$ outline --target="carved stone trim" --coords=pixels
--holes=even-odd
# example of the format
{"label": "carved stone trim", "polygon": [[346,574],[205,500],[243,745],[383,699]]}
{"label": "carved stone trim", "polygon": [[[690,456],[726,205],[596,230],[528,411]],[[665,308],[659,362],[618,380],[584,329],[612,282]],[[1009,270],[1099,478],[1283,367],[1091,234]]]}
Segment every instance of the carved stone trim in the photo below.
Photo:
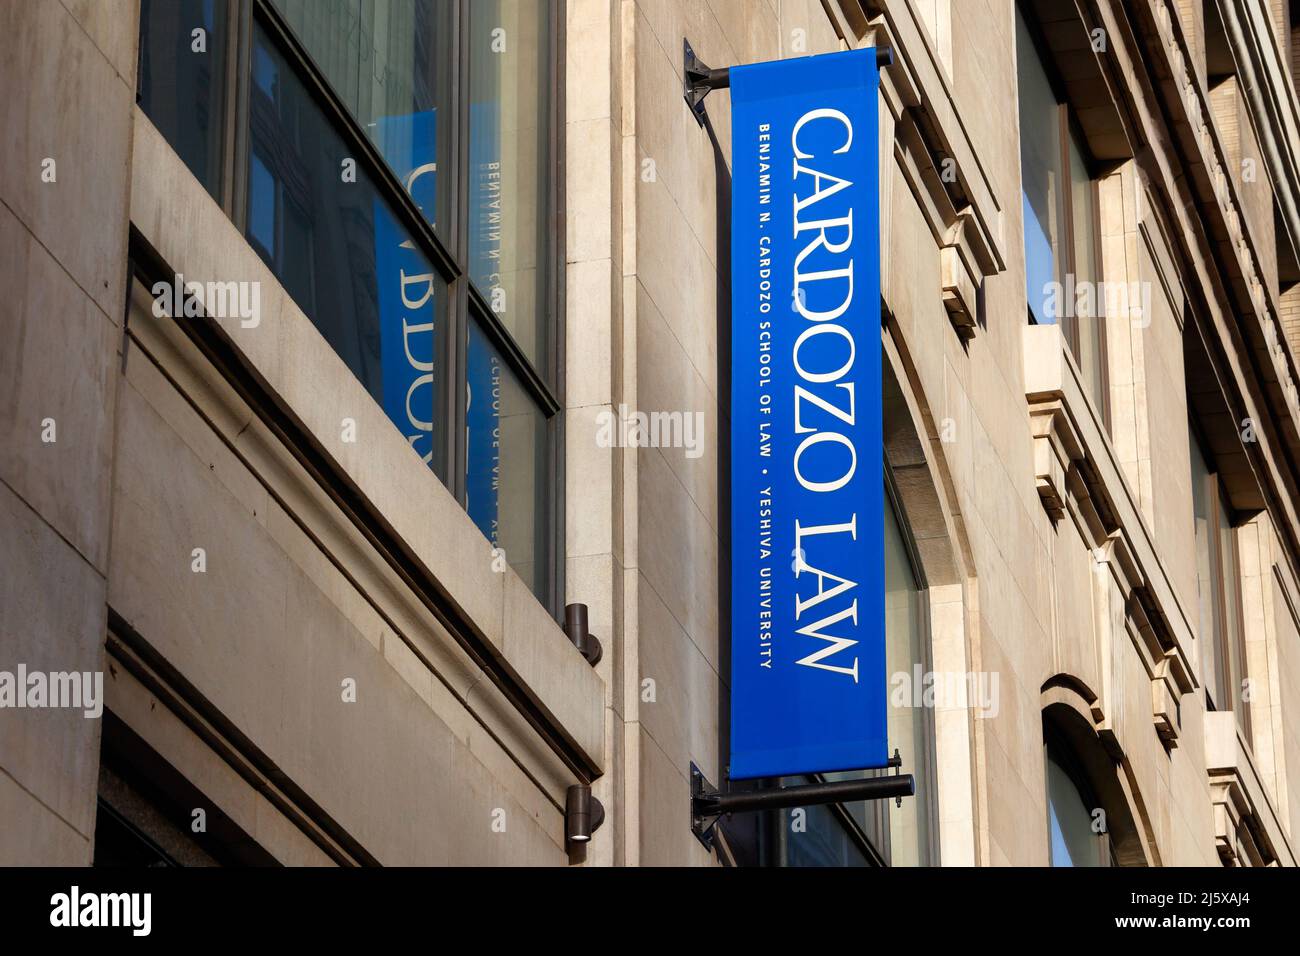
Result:
{"label": "carved stone trim", "polygon": [[935,237],[940,252],[941,298],[957,333],[965,339],[973,335],[978,325],[978,296],[985,278],[1005,270],[1005,259],[1001,250],[1002,215],[987,175],[963,127],[952,120],[956,115],[950,90],[935,64],[927,41],[908,8],[896,17],[888,8],[869,17],[855,17],[860,43],[890,46],[895,52],[894,64],[880,72],[883,101],[895,121],[895,156]]}
{"label": "carved stone trim", "polygon": [[984,264],[993,261],[979,227],[969,206],[958,211],[948,230],[945,244],[941,251],[941,266],[943,301],[951,319],[960,332],[972,334],[977,323],[978,307],[978,290],[986,273]]}
{"label": "carved stone trim", "polygon": [[1234,771],[1210,773],[1211,798],[1216,848],[1220,858],[1225,866],[1251,865],[1249,861],[1241,861],[1238,849],[1238,842],[1243,836],[1253,844],[1249,831],[1243,822],[1250,812],[1241,782]]}
{"label": "carved stone trim", "polygon": [[1182,664],[1180,656],[1168,651],[1159,661],[1152,679],[1152,712],[1157,734],[1169,748],[1176,746],[1181,724],[1181,696],[1189,691],[1190,678]]}
{"label": "carved stone trim", "polygon": [[[1084,541],[1092,546],[1094,562],[1109,574],[1123,603],[1126,628],[1151,681],[1151,713],[1156,732],[1168,747],[1175,747],[1180,733],[1180,700],[1196,686],[1192,670],[1151,581],[1133,537],[1142,530],[1131,530],[1120,521],[1118,503],[1099,475],[1106,473],[1094,455],[1105,455],[1104,435],[1088,432],[1091,420],[1075,370],[1064,350],[1059,331],[1035,329],[1034,348],[1026,350],[1027,395],[1036,487],[1045,511],[1054,522],[1068,517],[1077,525]],[[1112,702],[1098,701],[1094,706],[1094,718],[1103,725],[1102,706]],[[1057,336],[1052,343],[1037,333]],[[1089,441],[1103,443],[1103,447],[1090,448]]]}
{"label": "carved stone trim", "polygon": [[1217,849],[1223,864],[1231,866],[1263,866],[1280,864],[1279,849],[1290,859],[1286,836],[1275,816],[1249,757],[1239,737],[1235,716],[1230,712],[1207,712],[1204,720],[1205,754]]}
{"label": "carved stone trim", "polygon": [[1184,111],[1184,121],[1193,134],[1189,138],[1200,154],[1188,160],[1198,159],[1203,166],[1226,233],[1226,244],[1235,254],[1241,282],[1248,293],[1249,304],[1237,300],[1232,309],[1240,314],[1252,310],[1264,342],[1264,348],[1292,429],[1300,431],[1300,389],[1296,385],[1295,359],[1287,345],[1277,320],[1277,305],[1262,276],[1256,249],[1258,245],[1241,213],[1232,177],[1228,173],[1226,155],[1212,121],[1213,111],[1189,61],[1178,11],[1170,0],[1157,0],[1152,9],[1152,17],[1167,60],[1164,64]]}
{"label": "carved stone trim", "polygon": [[1215,832],[1215,843],[1221,862],[1227,867],[1278,865],[1271,847],[1261,833],[1255,818],[1255,812],[1241,778],[1235,769],[1209,771],[1212,809]]}
{"label": "carved stone trim", "polygon": [[1044,507],[1053,520],[1059,520],[1065,516],[1066,478],[1074,462],[1082,458],[1083,453],[1079,438],[1060,398],[1030,404],[1030,422],[1033,439],[1033,456],[1036,486]]}
{"label": "carved stone trim", "polygon": [[1105,542],[1094,550],[1094,560],[1109,571],[1124,601],[1131,638],[1151,681],[1152,718],[1158,735],[1168,748],[1176,747],[1181,731],[1180,697],[1193,690],[1195,685],[1181,655],[1158,623],[1159,617],[1148,612],[1147,605],[1150,599],[1142,572],[1126,532],[1121,528],[1111,533]]}

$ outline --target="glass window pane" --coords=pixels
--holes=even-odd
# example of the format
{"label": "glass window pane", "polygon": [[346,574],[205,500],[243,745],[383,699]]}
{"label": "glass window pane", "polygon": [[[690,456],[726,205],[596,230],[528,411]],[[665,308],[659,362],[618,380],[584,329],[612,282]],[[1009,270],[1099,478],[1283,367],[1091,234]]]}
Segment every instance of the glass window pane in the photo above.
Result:
{"label": "glass window pane", "polygon": [[1219,511],[1220,555],[1223,582],[1225,631],[1220,651],[1225,657],[1223,672],[1225,699],[1231,701],[1226,706],[1231,707],[1244,731],[1246,725],[1245,714],[1247,705],[1243,698],[1243,681],[1245,673],[1242,644],[1242,623],[1240,619],[1240,584],[1235,543],[1235,530],[1231,523],[1231,512],[1221,493],[1218,502]]}
{"label": "glass window pane", "polygon": [[[890,865],[895,866],[917,866],[929,863],[929,756],[931,740],[927,710],[922,699],[919,707],[916,694],[891,694],[888,716],[888,739],[891,750],[898,748],[902,761],[901,773],[912,773],[916,782],[916,795],[898,806],[895,801],[887,801],[890,836]],[[903,686],[915,689],[920,677],[923,684],[926,657],[922,642],[924,636],[921,595],[897,516],[891,505],[885,511],[885,547],[887,672],[891,675],[891,688],[900,675],[906,676]]]}
{"label": "glass window pane", "polygon": [[417,247],[370,179],[359,169],[354,183],[341,177],[342,162],[351,152],[260,26],[254,31],[254,82],[251,94],[247,236],[280,281],[425,462],[441,474],[445,441],[444,387],[439,371],[444,365],[448,295],[444,282]]}
{"label": "glass window pane", "polygon": [[[776,814],[778,825],[784,827],[783,842],[785,850],[784,865],[792,867],[864,867],[870,864],[858,844],[853,841],[837,813],[828,806],[815,805],[804,808],[801,827],[796,828],[793,809],[781,810]],[[811,781],[804,778],[791,778],[783,781],[783,785],[803,785]]]}
{"label": "glass window pane", "polygon": [[325,5],[317,0],[272,0],[340,99],[364,129],[435,228],[449,222],[450,189],[437,189],[438,170],[450,171],[452,113],[450,105],[454,45],[452,23],[454,0],[339,0]]}
{"label": "glass window pane", "polygon": [[1210,473],[1196,436],[1192,433],[1190,443],[1193,513],[1195,533],[1199,616],[1198,647],[1200,658],[1199,670],[1210,702],[1216,708],[1226,707],[1220,680],[1218,612],[1220,600],[1215,567],[1215,551],[1217,544],[1212,537],[1211,503],[1208,495]]}
{"label": "glass window pane", "polygon": [[[1072,216],[1073,261],[1076,285],[1095,282],[1100,276],[1096,258],[1096,213],[1094,199],[1093,182],[1076,135],[1071,131],[1068,143]],[[1101,311],[1084,300],[1079,310],[1080,314],[1087,312],[1094,315]]]}
{"label": "glass window pane", "polygon": [[1056,867],[1093,867],[1105,865],[1107,860],[1104,835],[1093,831],[1093,809],[1084,798],[1072,776],[1062,764],[1052,747],[1046,747],[1046,766],[1050,852],[1051,866]]}
{"label": "glass window pane", "polygon": [[543,517],[552,512],[546,455],[548,426],[544,416],[477,323],[470,322],[467,356],[466,411],[466,488],[468,513],[493,546],[502,549],[507,562],[545,604],[544,591],[548,577],[548,530]]}
{"label": "glass window pane", "polygon": [[250,159],[248,236],[265,257],[273,256],[276,245],[275,182],[265,163],[254,153]]}
{"label": "glass window pane", "polygon": [[[893,801],[859,802],[847,804],[845,809],[891,866],[922,866],[930,863],[930,818],[929,814],[930,760],[933,739],[929,711],[924,699],[926,661],[922,595],[893,503],[887,503],[885,514],[886,636],[887,670],[890,683],[890,703],[887,720],[889,748],[899,750],[902,763],[899,773],[913,773],[917,789],[913,798],[903,800],[901,808]],[[894,773],[890,771],[839,771],[821,775],[828,781],[857,779]],[[914,688],[921,694],[919,707]]]}
{"label": "glass window pane", "polygon": [[210,194],[220,202],[224,101],[227,79],[228,8],[226,0],[142,0],[139,76],[139,101],[142,109]]}
{"label": "glass window pane", "polygon": [[549,346],[545,330],[546,215],[549,95],[549,4],[536,0],[476,0],[470,6],[470,128],[468,188],[469,274],[484,297],[531,362],[544,369]]}
{"label": "glass window pane", "polygon": [[1064,175],[1062,171],[1059,106],[1024,19],[1017,8],[1017,51],[1023,213],[1024,217],[1027,298],[1030,310],[1039,323],[1054,323],[1058,318],[1058,297],[1052,294],[1054,284],[1062,280],[1064,204]]}

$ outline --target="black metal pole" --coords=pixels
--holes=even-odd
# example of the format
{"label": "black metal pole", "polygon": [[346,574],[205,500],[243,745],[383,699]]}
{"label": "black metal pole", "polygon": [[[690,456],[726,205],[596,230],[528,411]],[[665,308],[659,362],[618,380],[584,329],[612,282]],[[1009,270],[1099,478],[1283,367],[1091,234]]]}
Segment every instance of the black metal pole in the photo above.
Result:
{"label": "black metal pole", "polygon": [[721,793],[703,793],[692,797],[696,812],[701,816],[814,805],[895,798],[915,795],[915,782],[911,773],[855,780],[839,781],[775,789]]}
{"label": "black metal pole", "polygon": [[[711,786],[693,762],[691,768],[691,831],[706,848],[712,848],[714,826],[722,816],[733,813],[763,811],[824,804],[886,799],[894,799],[901,804],[902,797],[915,795],[915,782],[912,775],[895,775],[752,791],[720,792]],[[889,762],[890,767],[900,767],[901,759],[896,752]]]}
{"label": "black metal pole", "polygon": [[[708,92],[717,89],[729,88],[730,82],[729,67],[711,68],[697,58],[688,40],[683,39],[684,86],[685,97],[698,122],[703,123],[704,113],[703,101]],[[882,69],[893,64],[893,56],[891,47],[877,46],[875,52],[877,69]]]}

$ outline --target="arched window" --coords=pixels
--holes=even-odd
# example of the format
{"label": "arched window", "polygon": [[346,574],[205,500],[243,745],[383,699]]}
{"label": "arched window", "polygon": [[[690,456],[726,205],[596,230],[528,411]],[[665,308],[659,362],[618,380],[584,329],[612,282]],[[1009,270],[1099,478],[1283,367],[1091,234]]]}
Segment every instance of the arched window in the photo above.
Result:
{"label": "arched window", "polygon": [[1051,866],[1056,867],[1085,867],[1108,866],[1112,863],[1105,813],[1092,791],[1082,767],[1061,735],[1049,725],[1044,726],[1047,819]]}

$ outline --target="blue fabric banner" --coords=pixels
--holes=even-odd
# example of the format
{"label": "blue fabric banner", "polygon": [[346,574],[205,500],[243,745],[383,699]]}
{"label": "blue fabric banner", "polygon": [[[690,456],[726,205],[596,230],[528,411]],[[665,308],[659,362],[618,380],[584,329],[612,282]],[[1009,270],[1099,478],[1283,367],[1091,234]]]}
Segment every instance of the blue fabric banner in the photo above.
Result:
{"label": "blue fabric banner", "polygon": [[887,764],[884,587],[878,117],[878,77],[874,47],[853,51],[730,68],[732,135],[731,524],[731,777],[741,779],[882,767]]}

